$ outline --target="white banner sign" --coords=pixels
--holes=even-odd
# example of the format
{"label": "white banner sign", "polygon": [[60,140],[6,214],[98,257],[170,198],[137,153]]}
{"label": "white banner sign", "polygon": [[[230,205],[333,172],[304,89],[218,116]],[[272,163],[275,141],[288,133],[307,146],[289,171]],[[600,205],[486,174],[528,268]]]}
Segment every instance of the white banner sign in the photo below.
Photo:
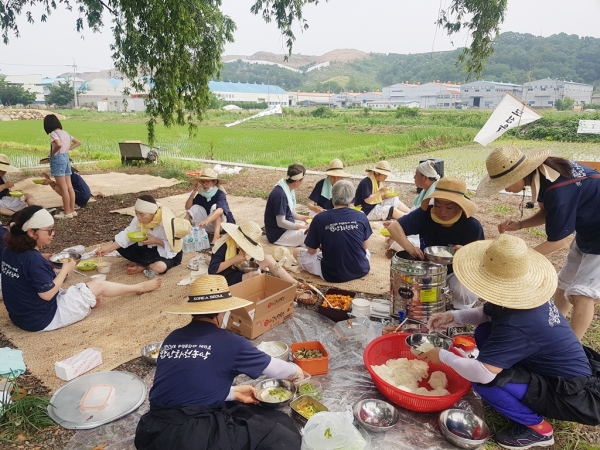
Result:
{"label": "white banner sign", "polygon": [[282,109],[281,105],[273,105],[275,106],[270,106],[265,110],[264,110],[257,114],[247,118],[228,124],[225,125],[225,127],[229,127],[234,126],[236,125],[252,119],[271,115],[278,114],[282,114]]}
{"label": "white banner sign", "polygon": [[541,118],[542,116],[534,110],[512,95],[507,93],[507,94],[496,108],[486,123],[473,140],[485,146],[501,136],[506,131],[517,126],[528,124]]}
{"label": "white banner sign", "polygon": [[600,134],[600,120],[580,120],[578,128],[577,133],[584,134]]}

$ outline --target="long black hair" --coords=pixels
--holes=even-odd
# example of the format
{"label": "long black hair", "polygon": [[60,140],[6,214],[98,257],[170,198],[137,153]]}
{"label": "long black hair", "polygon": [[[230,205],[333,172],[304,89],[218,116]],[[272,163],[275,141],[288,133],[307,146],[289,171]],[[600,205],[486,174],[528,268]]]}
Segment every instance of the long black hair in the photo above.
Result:
{"label": "long black hair", "polygon": [[[563,177],[569,179],[573,178],[573,168],[568,160],[560,157],[556,157],[550,156],[543,163],[559,173]],[[531,183],[533,176],[534,170],[526,178],[526,182]]]}
{"label": "long black hair", "polygon": [[60,121],[57,116],[53,114],[49,114],[44,117],[43,126],[44,124],[44,129],[47,134],[49,134],[55,130],[57,129],[61,129],[62,131],[62,126]]}
{"label": "long black hair", "polygon": [[36,241],[27,234],[27,232],[22,230],[23,225],[37,212],[43,208],[40,206],[35,205],[33,206],[29,206],[14,214],[10,219],[10,226],[9,233],[6,235],[5,240],[6,246],[17,253],[21,253],[26,251],[35,249],[36,245]]}

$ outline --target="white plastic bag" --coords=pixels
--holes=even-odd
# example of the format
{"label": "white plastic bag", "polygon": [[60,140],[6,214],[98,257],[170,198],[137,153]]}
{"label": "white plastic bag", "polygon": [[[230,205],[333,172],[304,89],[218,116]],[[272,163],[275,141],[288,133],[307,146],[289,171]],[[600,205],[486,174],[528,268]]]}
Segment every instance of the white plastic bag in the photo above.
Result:
{"label": "white plastic bag", "polygon": [[303,438],[302,443],[301,450],[365,450],[367,447],[367,442],[360,433],[353,425],[353,413],[348,410],[344,412],[323,412],[313,415],[307,422],[302,431]]}

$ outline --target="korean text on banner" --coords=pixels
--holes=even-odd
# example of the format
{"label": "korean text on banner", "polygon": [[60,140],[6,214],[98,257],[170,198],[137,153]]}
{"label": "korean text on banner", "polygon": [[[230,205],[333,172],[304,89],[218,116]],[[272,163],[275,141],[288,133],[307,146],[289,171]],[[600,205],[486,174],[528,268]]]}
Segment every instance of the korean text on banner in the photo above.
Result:
{"label": "korean text on banner", "polygon": [[276,114],[282,114],[283,112],[281,106],[282,105],[276,105],[274,106],[270,106],[265,110],[262,111],[257,114],[247,118],[228,124],[225,125],[225,127],[230,127],[252,119],[271,115]]}
{"label": "korean text on banner", "polygon": [[535,121],[541,118],[541,115],[518,99],[510,94],[507,94],[499,104],[486,123],[473,140],[485,146],[499,137],[506,131],[517,126],[524,125]]}
{"label": "korean text on banner", "polygon": [[577,133],[582,134],[600,134],[600,120],[580,120],[578,128]]}

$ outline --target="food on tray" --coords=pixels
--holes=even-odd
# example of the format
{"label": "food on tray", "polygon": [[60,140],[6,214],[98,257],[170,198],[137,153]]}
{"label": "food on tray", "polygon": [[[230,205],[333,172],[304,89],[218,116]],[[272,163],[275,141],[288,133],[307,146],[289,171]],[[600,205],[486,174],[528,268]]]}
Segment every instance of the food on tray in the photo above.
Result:
{"label": "food on tray", "polygon": [[150,351],[147,355],[148,357],[157,359],[159,355],[160,351],[160,348],[157,348],[157,349]]}
{"label": "food on tray", "polygon": [[323,355],[321,351],[316,349],[310,349],[302,348],[296,351],[295,350],[294,357],[297,359],[305,359],[318,358],[323,357]]}
{"label": "food on tray", "polygon": [[316,400],[320,400],[321,399],[321,395],[317,387],[313,385],[308,382],[304,382],[306,383],[301,384],[298,389],[299,395],[306,395],[316,399]]}
{"label": "food on tray", "polygon": [[447,250],[442,250],[440,251],[435,253],[435,256],[440,257],[453,257],[452,253]]}
{"label": "food on tray", "polygon": [[314,405],[310,404],[306,404],[306,405],[296,407],[297,412],[303,416],[304,417],[308,419],[318,412],[319,412]]}
{"label": "food on tray", "polygon": [[429,342],[425,341],[418,346],[416,348],[417,351],[421,353],[424,353],[429,351],[436,347],[435,346]]}
{"label": "food on tray", "polygon": [[268,388],[261,391],[259,395],[261,400],[270,403],[277,403],[285,401],[292,397],[292,392],[289,390],[282,387],[275,388]]}
{"label": "food on tray", "polygon": [[86,271],[87,270],[93,270],[98,265],[98,261],[94,260],[84,260],[79,262],[76,266],[78,269]]}
{"label": "food on tray", "polygon": [[325,298],[329,301],[328,305],[326,301],[323,306],[333,307],[337,309],[346,310],[350,307],[353,298],[347,295],[333,294],[327,294]]}
{"label": "food on tray", "polygon": [[[399,358],[397,359],[390,359],[383,365],[373,365],[371,366],[375,373],[388,383],[399,389],[419,395],[434,396],[441,396],[451,394],[446,390],[447,384],[447,380],[444,373],[442,378],[438,371],[433,372],[430,379],[433,378],[433,385],[430,384],[431,387],[438,386],[431,391],[424,387],[419,387],[419,383],[428,376],[429,366],[427,362],[419,360],[410,360],[406,358]],[[442,383],[445,378],[446,384]]]}

